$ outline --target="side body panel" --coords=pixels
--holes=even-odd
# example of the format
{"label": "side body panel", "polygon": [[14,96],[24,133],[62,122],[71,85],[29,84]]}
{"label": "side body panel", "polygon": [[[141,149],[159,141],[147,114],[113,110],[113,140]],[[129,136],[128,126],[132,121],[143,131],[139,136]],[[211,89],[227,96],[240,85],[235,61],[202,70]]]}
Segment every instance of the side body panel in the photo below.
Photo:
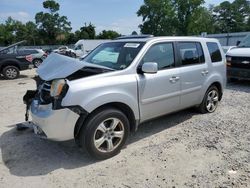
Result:
{"label": "side body panel", "polygon": [[141,117],[141,122],[175,111],[179,109],[180,103],[180,82],[179,80],[175,82],[171,82],[171,77],[179,77],[179,72],[177,67],[172,69],[168,69],[159,71],[155,74],[146,74],[138,75],[139,100],[140,111]]}
{"label": "side body panel", "polygon": [[138,95],[137,90],[137,84],[136,75],[132,74],[127,75],[123,75],[111,77],[101,77],[98,79],[94,79],[94,80],[89,77],[73,81],[68,82],[69,86],[70,86],[68,91],[62,102],[63,107],[64,106],[79,105],[83,108],[90,113],[97,108],[103,105],[114,102],[118,102],[123,103],[129,106],[134,113],[136,120],[139,120],[140,118],[138,103],[137,98]]}

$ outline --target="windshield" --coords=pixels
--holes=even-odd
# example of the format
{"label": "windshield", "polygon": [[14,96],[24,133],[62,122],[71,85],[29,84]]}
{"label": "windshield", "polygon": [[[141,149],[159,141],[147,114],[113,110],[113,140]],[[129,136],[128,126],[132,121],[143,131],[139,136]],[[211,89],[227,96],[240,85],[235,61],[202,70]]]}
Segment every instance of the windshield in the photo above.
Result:
{"label": "windshield", "polygon": [[250,35],[249,35],[245,37],[239,45],[238,47],[250,47]]}
{"label": "windshield", "polygon": [[130,65],[141,49],[144,45],[146,43],[140,42],[109,42],[111,43],[106,43],[102,44],[99,46],[88,55],[83,60],[89,63],[90,63],[107,67],[113,69],[117,70],[121,70],[126,68]]}

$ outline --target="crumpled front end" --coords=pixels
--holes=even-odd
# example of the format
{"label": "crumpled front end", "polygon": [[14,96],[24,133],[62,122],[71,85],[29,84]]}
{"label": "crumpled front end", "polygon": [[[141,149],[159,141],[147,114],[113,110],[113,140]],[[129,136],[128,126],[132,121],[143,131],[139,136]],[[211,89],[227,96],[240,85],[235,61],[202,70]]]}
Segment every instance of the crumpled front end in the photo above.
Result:
{"label": "crumpled front end", "polygon": [[34,132],[38,135],[47,138],[51,140],[62,141],[69,140],[74,138],[74,129],[77,121],[79,117],[79,115],[68,108],[65,108],[57,110],[53,110],[52,108],[52,104],[43,105],[39,105],[37,100],[33,100],[33,101],[30,108],[31,113],[32,121],[34,124]]}
{"label": "crumpled front end", "polygon": [[[37,71],[39,75],[35,79],[37,86],[37,90],[28,90],[23,99],[26,106],[26,122],[29,118],[27,117],[31,114],[34,130],[35,133],[44,138],[47,138],[52,140],[61,141],[72,139],[79,133],[80,129],[77,128],[81,126],[79,126],[75,129],[77,122],[80,124],[83,123],[84,119],[88,113],[82,107],[78,106],[63,106],[62,102],[67,93],[70,86],[70,80],[78,79],[79,78],[99,74],[103,72],[103,67],[95,65],[91,65],[87,63],[84,63],[74,59],[56,54],[53,54],[48,57],[38,69]],[[70,100],[69,102],[66,104],[70,104]]]}

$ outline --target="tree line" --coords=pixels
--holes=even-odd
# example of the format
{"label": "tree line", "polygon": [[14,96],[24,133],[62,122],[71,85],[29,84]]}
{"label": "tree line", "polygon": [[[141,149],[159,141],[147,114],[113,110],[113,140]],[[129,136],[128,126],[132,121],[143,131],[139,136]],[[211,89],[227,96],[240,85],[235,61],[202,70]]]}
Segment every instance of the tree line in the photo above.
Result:
{"label": "tree line", "polygon": [[142,17],[143,23],[139,26],[142,33],[146,33],[151,34],[158,36],[167,35],[200,35],[202,32],[213,33],[244,32],[250,30],[250,5],[249,1],[245,0],[236,0],[231,3],[229,1],[225,1],[215,6],[210,4],[209,8],[204,7],[205,0],[144,0],[144,4],[140,8],[137,13],[138,16]]}
{"label": "tree line", "polygon": [[[212,33],[241,32],[250,30],[250,3],[246,0],[236,0],[231,3],[229,1],[225,1],[217,5],[210,5],[208,8],[204,6],[205,2],[204,0],[144,0],[144,2],[137,12],[137,16],[142,17],[142,24],[138,25],[142,34],[152,34],[156,36],[173,35],[198,35],[203,32]],[[63,16],[59,14],[60,5],[54,0],[44,0],[43,5],[44,11],[38,12],[35,16],[35,22],[30,21],[25,23],[15,20],[10,17],[4,23],[0,24],[0,46],[5,46],[21,40],[26,40],[28,45],[68,44],[72,44],[81,39],[113,39],[122,35],[113,30],[104,30],[100,33],[96,35],[95,25],[91,23],[85,23],[79,30],[72,32],[71,23],[66,16]]]}
{"label": "tree line", "polygon": [[58,12],[61,6],[54,0],[45,0],[43,3],[44,12],[38,12],[35,16],[35,22],[30,21],[26,23],[23,23],[10,17],[2,24],[0,24],[0,46],[5,46],[25,39],[28,46],[29,45],[39,45],[62,44],[72,44],[76,42],[80,39],[113,39],[122,36],[115,31],[109,30],[104,30],[97,35],[95,30],[95,26],[91,23],[87,24],[86,23],[78,30],[72,33],[71,23],[66,16],[61,16]]}

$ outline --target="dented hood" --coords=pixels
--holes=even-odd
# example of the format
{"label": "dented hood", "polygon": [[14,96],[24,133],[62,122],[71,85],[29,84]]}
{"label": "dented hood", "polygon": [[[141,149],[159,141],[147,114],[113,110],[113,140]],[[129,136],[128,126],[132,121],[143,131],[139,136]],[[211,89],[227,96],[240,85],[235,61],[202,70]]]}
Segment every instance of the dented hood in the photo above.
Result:
{"label": "dented hood", "polygon": [[105,69],[109,69],[109,68],[102,66],[96,65],[82,61],[69,57],[55,53],[51,53],[43,62],[43,63],[38,67],[37,72],[41,79],[48,81],[55,79],[65,78],[70,75],[79,70],[85,67],[89,67]]}

